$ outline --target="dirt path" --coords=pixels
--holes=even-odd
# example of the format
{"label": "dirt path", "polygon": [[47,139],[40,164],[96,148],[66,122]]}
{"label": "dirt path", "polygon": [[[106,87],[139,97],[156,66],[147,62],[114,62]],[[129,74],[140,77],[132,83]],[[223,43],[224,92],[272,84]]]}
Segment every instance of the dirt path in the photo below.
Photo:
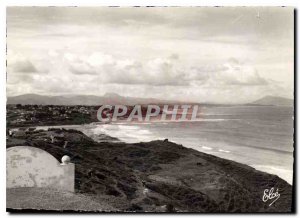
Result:
{"label": "dirt path", "polygon": [[104,202],[97,201],[91,196],[81,194],[77,194],[68,192],[63,192],[42,188],[14,188],[6,190],[7,198],[6,207],[12,209],[26,209],[49,210],[55,210],[59,211],[63,210],[86,211],[104,212],[107,211],[116,211],[116,209]]}

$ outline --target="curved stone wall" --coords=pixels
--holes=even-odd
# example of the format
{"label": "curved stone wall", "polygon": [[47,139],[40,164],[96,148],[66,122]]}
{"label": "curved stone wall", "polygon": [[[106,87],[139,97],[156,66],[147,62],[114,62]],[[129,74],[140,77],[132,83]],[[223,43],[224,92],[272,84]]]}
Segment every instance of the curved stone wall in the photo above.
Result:
{"label": "curved stone wall", "polygon": [[61,164],[52,155],[45,151],[38,148],[27,146],[17,146],[6,149],[6,188],[29,187],[44,187],[56,189],[65,191],[69,191],[74,192],[75,167],[73,163]]}

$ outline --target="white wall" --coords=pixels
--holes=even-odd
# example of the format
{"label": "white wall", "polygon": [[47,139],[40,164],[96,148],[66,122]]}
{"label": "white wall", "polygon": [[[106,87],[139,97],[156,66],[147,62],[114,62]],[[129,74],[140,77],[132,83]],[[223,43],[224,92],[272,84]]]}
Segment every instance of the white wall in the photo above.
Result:
{"label": "white wall", "polygon": [[65,165],[61,165],[52,155],[45,151],[38,148],[27,146],[17,146],[6,149],[6,188],[29,187],[44,187],[56,189],[66,191],[74,192],[75,169],[75,165],[71,163]]}

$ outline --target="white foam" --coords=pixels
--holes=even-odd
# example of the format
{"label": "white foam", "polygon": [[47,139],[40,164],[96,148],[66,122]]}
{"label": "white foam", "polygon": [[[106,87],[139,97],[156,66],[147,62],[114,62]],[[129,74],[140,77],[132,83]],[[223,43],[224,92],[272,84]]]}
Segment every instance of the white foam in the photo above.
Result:
{"label": "white foam", "polygon": [[218,150],[219,152],[230,153],[230,151],[226,150],[225,150],[220,149]]}
{"label": "white foam", "polygon": [[140,128],[139,126],[126,125],[124,123],[120,124],[111,124],[99,125],[91,131],[95,134],[106,134],[110,136],[115,137],[121,140],[122,141],[130,143],[134,143],[144,141],[150,141],[154,139],[152,138],[155,138],[150,130]]}
{"label": "white foam", "polygon": [[120,130],[130,131],[133,130],[138,130],[141,128],[137,126],[127,125],[121,124],[123,125],[117,125]]}
{"label": "white foam", "polygon": [[212,148],[210,147],[205,146],[201,146],[202,149],[208,150],[212,150]]}

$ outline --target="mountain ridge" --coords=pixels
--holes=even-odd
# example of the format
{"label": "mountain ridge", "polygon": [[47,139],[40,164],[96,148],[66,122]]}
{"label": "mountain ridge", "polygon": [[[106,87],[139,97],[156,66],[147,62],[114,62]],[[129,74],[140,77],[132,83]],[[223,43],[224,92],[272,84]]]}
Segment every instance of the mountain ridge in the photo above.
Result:
{"label": "mountain ridge", "polygon": [[[110,105],[114,105],[118,104],[123,105],[149,104],[181,104],[185,103],[194,104],[222,105],[228,105],[226,104],[215,103],[197,102],[186,102],[171,100],[164,100],[153,98],[126,97],[115,93],[106,93],[102,96],[90,95],[61,95],[51,96],[35,94],[27,94],[15,96],[7,97],[7,104],[21,104],[25,105],[27,104],[31,105],[35,104],[40,105],[102,105],[106,104]],[[277,96],[273,96],[269,95],[258,99],[245,105],[249,105],[274,106],[293,106],[293,99],[286,98]]]}
{"label": "mountain ridge", "polygon": [[270,95],[263,97],[251,103],[251,104],[264,105],[281,106],[292,106],[294,102],[293,99],[286,98],[278,96],[273,96]]}
{"label": "mountain ridge", "polygon": [[7,97],[7,104],[21,104],[25,105],[27,104],[31,105],[35,104],[40,105],[106,105],[104,104],[110,105],[114,105],[118,104],[123,105],[148,104],[181,104],[184,102],[168,100],[163,100],[152,98],[125,97],[114,93],[107,93],[102,96],[90,95],[66,95],[50,96],[34,94],[26,94],[17,96]]}

